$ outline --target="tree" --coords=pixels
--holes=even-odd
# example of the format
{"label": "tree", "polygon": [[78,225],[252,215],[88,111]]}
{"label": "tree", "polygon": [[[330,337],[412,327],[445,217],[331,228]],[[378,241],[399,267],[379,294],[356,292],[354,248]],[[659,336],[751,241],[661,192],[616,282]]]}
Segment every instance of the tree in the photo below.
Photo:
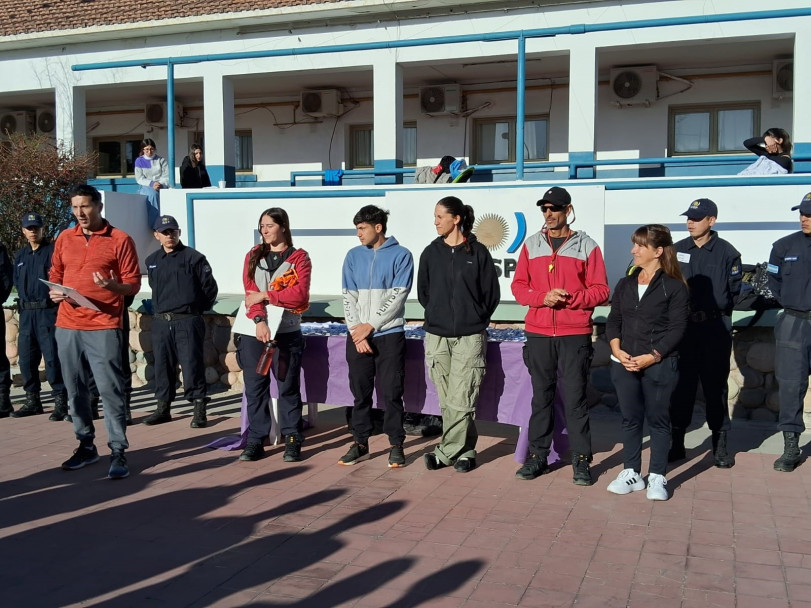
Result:
{"label": "tree", "polygon": [[95,154],[75,155],[72,150],[55,146],[48,136],[9,134],[8,139],[0,148],[0,242],[6,245],[11,254],[24,244],[21,228],[21,217],[32,210],[42,215],[46,235],[52,236],[72,218],[70,202],[66,194],[73,185],[86,182],[95,165]]}

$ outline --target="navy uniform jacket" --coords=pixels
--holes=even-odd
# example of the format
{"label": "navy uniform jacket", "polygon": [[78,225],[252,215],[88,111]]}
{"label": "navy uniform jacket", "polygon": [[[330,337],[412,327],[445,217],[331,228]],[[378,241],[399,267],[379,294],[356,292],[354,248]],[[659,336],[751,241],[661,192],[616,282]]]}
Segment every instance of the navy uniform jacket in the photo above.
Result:
{"label": "navy uniform jacket", "polygon": [[14,276],[13,280],[17,290],[20,302],[37,302],[50,306],[49,287],[38,279],[44,279],[48,280],[50,271],[54,245],[52,241],[43,241],[35,251],[28,243],[16,252],[14,258]]}
{"label": "navy uniform jacket", "polygon": [[12,289],[13,273],[13,268],[12,263],[5,245],[0,242],[0,306],[6,301]]}
{"label": "navy uniform jacket", "polygon": [[740,253],[728,242],[720,238],[715,231],[710,231],[710,240],[701,247],[696,246],[691,236],[679,241],[674,245],[683,275],[689,287],[690,303],[690,310],[696,312],[700,311],[711,312],[720,311],[727,315],[733,310],[734,298],[741,290],[742,273]]}
{"label": "navy uniform jacket", "polygon": [[201,314],[211,308],[216,300],[218,287],[205,256],[194,249],[179,243],[174,251],[167,253],[162,248],[146,257],[149,284],[152,289],[153,310],[156,314],[169,313],[180,313]]}
{"label": "navy uniform jacket", "polygon": [[811,311],[811,235],[805,235],[801,230],[780,239],[773,244],[769,260],[768,269],[769,288],[784,309],[791,309],[801,311]]}

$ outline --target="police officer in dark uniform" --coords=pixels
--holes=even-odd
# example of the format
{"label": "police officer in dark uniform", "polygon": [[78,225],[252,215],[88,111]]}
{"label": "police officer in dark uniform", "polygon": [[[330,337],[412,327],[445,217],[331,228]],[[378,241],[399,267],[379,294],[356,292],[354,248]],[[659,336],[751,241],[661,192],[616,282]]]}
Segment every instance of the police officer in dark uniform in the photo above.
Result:
{"label": "police officer in dark uniform", "polygon": [[774,327],[775,345],[775,377],[778,383],[780,408],[778,427],[784,434],[784,452],[774,463],[775,471],[792,472],[801,461],[799,438],[805,427],[803,420],[803,402],[808,386],[809,373],[811,369],[811,192],[806,194],[799,205],[792,207],[792,211],[799,210],[801,230],[780,239],[773,244],[768,265],[769,287],[783,308]]}
{"label": "police officer in dark uniform", "polygon": [[207,390],[203,355],[205,330],[202,314],[213,306],[218,293],[218,287],[205,256],[180,242],[180,229],[174,217],[165,215],[158,218],[153,226],[155,237],[161,244],[161,248],[146,258],[149,283],[152,289],[153,316],[152,331],[157,408],[143,423],[149,426],[171,421],[170,406],[175,397],[178,362],[182,369],[185,398],[194,403],[194,412],[190,427],[199,428],[207,426],[206,412]]}
{"label": "police officer in dark uniform", "polygon": [[687,217],[687,228],[690,236],[676,243],[675,247],[682,272],[689,286],[690,306],[687,331],[679,348],[679,381],[672,395],[670,408],[671,426],[671,447],[668,458],[671,463],[685,458],[684,437],[692,419],[697,387],[700,379],[705,399],[706,419],[712,434],[712,449],[716,467],[729,468],[734,465],[734,459],[727,449],[727,434],[731,426],[728,410],[728,380],[732,348],[731,317],[734,297],[740,292],[742,275],[740,254],[730,243],[720,238],[712,228],[716,221],[718,212],[716,204],[707,198],[694,200],[683,216]]}
{"label": "police officer in dark uniform", "polygon": [[[11,376],[10,369],[10,364],[5,351],[5,338],[6,334],[5,319],[0,319],[0,365],[0,418],[9,417],[14,411],[10,399]],[[11,291],[13,282],[13,266],[7,250],[4,244],[0,243],[0,312]]]}
{"label": "police officer in dark uniform", "polygon": [[14,255],[14,284],[18,291],[19,314],[18,354],[20,370],[23,378],[26,401],[22,408],[13,413],[11,417],[24,417],[44,413],[40,397],[41,387],[39,372],[39,363],[44,357],[46,376],[54,396],[54,410],[50,417],[51,421],[62,421],[68,417],[67,393],[63,381],[55,338],[56,304],[49,298],[49,287],[39,279],[48,279],[53,251],[53,242],[44,235],[43,221],[40,215],[30,211],[22,217],[22,232],[28,242]]}

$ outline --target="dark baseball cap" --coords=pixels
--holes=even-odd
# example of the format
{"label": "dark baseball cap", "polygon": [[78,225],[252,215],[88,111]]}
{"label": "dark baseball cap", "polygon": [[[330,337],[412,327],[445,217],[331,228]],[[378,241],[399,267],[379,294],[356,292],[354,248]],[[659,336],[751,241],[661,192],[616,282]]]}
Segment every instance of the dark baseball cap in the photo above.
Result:
{"label": "dark baseball cap", "polygon": [[542,198],[537,201],[536,205],[540,206],[546,203],[559,206],[566,206],[571,204],[571,196],[564,188],[558,187],[552,187],[546,191]]}
{"label": "dark baseball cap", "polygon": [[157,232],[162,232],[166,230],[175,230],[179,229],[179,225],[174,217],[169,215],[165,215],[158,217],[153,226],[153,230]]}
{"label": "dark baseball cap", "polygon": [[712,200],[705,198],[693,200],[687,211],[686,211],[680,215],[686,216],[690,219],[699,220],[708,217],[718,217],[718,212],[717,205]]}
{"label": "dark baseball cap", "polygon": [[44,223],[41,216],[34,212],[30,212],[25,214],[22,218],[21,224],[23,228],[27,228],[42,227]]}
{"label": "dark baseball cap", "polygon": [[807,215],[811,214],[811,192],[808,192],[803,198],[800,204],[791,208],[792,211],[797,211],[798,209],[801,214]]}

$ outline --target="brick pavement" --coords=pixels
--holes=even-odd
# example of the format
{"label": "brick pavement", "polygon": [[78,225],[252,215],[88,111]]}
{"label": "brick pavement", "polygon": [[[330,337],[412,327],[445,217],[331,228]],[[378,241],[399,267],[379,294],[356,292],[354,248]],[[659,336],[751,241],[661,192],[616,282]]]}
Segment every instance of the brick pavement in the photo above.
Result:
{"label": "brick pavement", "polygon": [[[570,466],[531,482],[514,480],[515,428],[483,424],[478,470],[464,476],[449,469],[428,472],[420,459],[435,441],[409,437],[406,447],[408,466],[399,470],[386,469],[386,438],[372,438],[372,459],[350,468],[335,464],[350,442],[338,410],[321,413],[318,427],[308,432],[302,463],[283,464],[279,446],[257,463],[237,463],[238,453],[208,450],[204,443],[238,430],[236,396],[222,395],[209,429],[190,430],[188,414],[160,427],[134,426],[129,430],[131,478],[107,481],[108,452],[100,429],[101,462],[71,473],[57,468],[76,446],[69,424],[49,422],[46,416],[0,420],[0,535],[3,563],[0,572],[2,606],[219,607],[525,607],[811,607],[811,518],[809,514],[810,465],[802,466],[792,475],[772,471],[773,454],[740,452],[733,470],[716,470],[700,447],[688,451],[693,458],[669,473],[670,501],[653,503],[642,493],[616,497],[604,489],[620,468],[618,415],[607,415],[595,422],[597,484],[586,489],[572,485]],[[136,419],[143,418],[151,401],[147,393],[137,393]],[[695,431],[690,445],[710,443]]]}

